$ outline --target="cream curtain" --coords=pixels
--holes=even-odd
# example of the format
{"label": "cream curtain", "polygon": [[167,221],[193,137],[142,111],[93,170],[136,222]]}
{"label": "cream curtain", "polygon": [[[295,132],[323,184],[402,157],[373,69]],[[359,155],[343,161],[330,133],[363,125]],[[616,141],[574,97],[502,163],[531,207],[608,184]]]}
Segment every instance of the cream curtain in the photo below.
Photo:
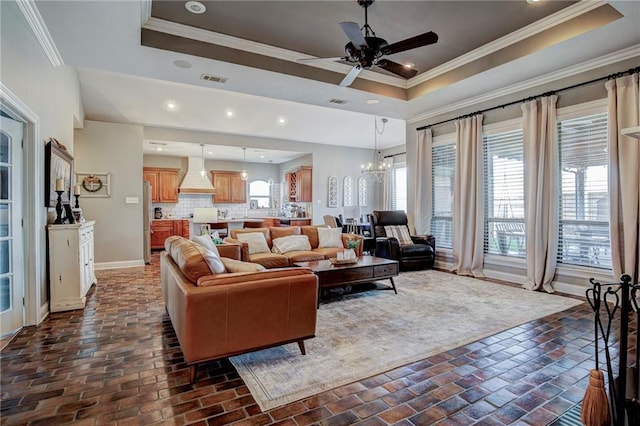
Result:
{"label": "cream curtain", "polygon": [[391,157],[390,161],[391,163],[390,171],[383,181],[383,210],[392,210],[393,206],[393,201],[392,197],[393,197],[392,191],[393,187],[393,176],[394,172],[393,167],[394,157]]}
{"label": "cream curtain", "polygon": [[431,128],[417,131],[417,150],[415,170],[415,194],[414,219],[417,235],[426,235],[430,234],[430,230],[432,210],[432,146],[433,142]]}
{"label": "cream curtain", "polygon": [[455,121],[456,133],[456,165],[454,191],[453,229],[453,249],[454,265],[452,270],[460,275],[483,276],[484,214],[483,162],[482,145],[482,114]]}
{"label": "cream curtain", "polygon": [[533,290],[543,289],[550,293],[554,291],[552,284],[555,272],[557,260],[559,221],[558,199],[559,173],[556,108],[557,96],[554,95],[527,102],[521,105],[523,113],[525,220],[525,225],[527,260],[527,282],[523,287]]}
{"label": "cream curtain", "polygon": [[620,135],[621,128],[640,126],[640,94],[638,82],[638,73],[608,81],[605,85],[608,93],[609,133],[608,147],[609,157],[610,230],[611,236],[612,261],[614,277],[618,278],[623,273],[629,274],[637,281],[640,270],[639,239],[640,177],[640,141],[631,137]]}

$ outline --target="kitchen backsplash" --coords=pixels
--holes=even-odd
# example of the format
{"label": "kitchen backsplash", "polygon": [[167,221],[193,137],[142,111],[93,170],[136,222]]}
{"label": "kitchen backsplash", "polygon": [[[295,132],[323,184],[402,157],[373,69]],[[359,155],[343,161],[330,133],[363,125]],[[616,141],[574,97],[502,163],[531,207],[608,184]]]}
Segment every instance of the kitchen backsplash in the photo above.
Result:
{"label": "kitchen backsplash", "polygon": [[[280,216],[281,211],[261,209],[249,209],[248,204],[231,204],[213,203],[211,195],[195,194],[178,194],[178,203],[153,203],[153,208],[158,207],[162,208],[164,218],[170,217],[181,218],[189,217],[193,212],[194,208],[205,208],[216,207],[219,211],[223,210],[227,210],[227,218],[255,217],[276,216]],[[311,216],[310,207],[311,203],[299,203],[301,206],[305,206],[309,217]]]}

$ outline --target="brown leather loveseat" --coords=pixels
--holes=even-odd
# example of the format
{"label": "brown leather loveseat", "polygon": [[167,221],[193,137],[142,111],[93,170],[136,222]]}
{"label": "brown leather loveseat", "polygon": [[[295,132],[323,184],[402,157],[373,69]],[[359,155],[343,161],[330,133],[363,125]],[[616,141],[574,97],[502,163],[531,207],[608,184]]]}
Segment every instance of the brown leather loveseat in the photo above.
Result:
{"label": "brown leather loveseat", "polygon": [[[244,228],[232,229],[230,238],[224,240],[228,242],[242,244],[242,261],[256,263],[268,268],[279,268],[291,266],[296,262],[304,262],[328,259],[336,256],[338,252],[343,251],[349,247],[349,240],[359,241],[354,249],[356,256],[362,256],[364,237],[356,234],[349,234],[338,231],[339,237],[339,243],[329,247],[322,246],[319,236],[319,227],[329,232],[337,230],[323,226],[308,225],[308,226],[269,227],[257,228]],[[306,235],[309,247],[305,250],[296,250],[280,253],[273,253],[274,240],[284,237]],[[257,253],[250,252],[248,243],[240,240],[242,234],[254,234],[259,232],[263,234],[266,241],[265,250]]]}
{"label": "brown leather loveseat", "polygon": [[315,336],[318,289],[318,278],[307,268],[290,268],[275,270],[266,270],[258,265],[240,262],[241,245],[227,244],[216,247],[221,255],[218,259],[224,264],[224,271],[212,272],[212,252],[200,245],[180,237],[170,237],[165,242],[165,251],[161,255],[161,283],[165,304],[185,358],[185,362],[190,366],[190,383],[195,381],[197,365],[204,362],[287,343],[297,342],[303,355],[305,354],[304,340]]}

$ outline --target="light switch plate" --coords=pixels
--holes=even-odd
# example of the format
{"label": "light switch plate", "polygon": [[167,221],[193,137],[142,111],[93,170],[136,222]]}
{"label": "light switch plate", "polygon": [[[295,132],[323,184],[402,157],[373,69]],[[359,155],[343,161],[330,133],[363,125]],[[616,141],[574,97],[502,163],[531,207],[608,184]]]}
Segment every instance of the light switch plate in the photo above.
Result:
{"label": "light switch plate", "polygon": [[125,197],[125,203],[128,204],[138,204],[139,202],[139,197]]}

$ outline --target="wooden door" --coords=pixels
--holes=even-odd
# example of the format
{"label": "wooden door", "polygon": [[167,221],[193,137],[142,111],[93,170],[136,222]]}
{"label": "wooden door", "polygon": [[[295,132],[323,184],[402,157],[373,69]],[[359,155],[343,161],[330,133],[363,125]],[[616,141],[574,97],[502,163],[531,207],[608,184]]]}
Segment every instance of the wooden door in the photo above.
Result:
{"label": "wooden door", "polygon": [[230,179],[230,185],[231,203],[246,203],[246,194],[247,190],[246,181],[242,179],[241,174],[237,173],[232,175]]}
{"label": "wooden door", "polygon": [[231,202],[231,195],[230,191],[231,187],[231,177],[229,173],[219,172],[212,172],[213,184],[215,189],[214,202],[219,203],[227,203]]}
{"label": "wooden door", "polygon": [[312,202],[312,168],[302,168],[296,172],[296,201],[301,202]]}
{"label": "wooden door", "polygon": [[159,202],[159,189],[158,172],[144,169],[143,172],[143,181],[148,181],[151,186],[151,194],[150,194],[152,202]]}
{"label": "wooden door", "polygon": [[162,220],[158,221],[153,221],[151,225],[151,249],[163,249],[165,240],[169,237],[173,235],[174,230],[173,221],[169,220]]}
{"label": "wooden door", "polygon": [[162,171],[158,172],[159,187],[159,196],[160,202],[178,202],[178,172],[174,170],[168,171]]}

